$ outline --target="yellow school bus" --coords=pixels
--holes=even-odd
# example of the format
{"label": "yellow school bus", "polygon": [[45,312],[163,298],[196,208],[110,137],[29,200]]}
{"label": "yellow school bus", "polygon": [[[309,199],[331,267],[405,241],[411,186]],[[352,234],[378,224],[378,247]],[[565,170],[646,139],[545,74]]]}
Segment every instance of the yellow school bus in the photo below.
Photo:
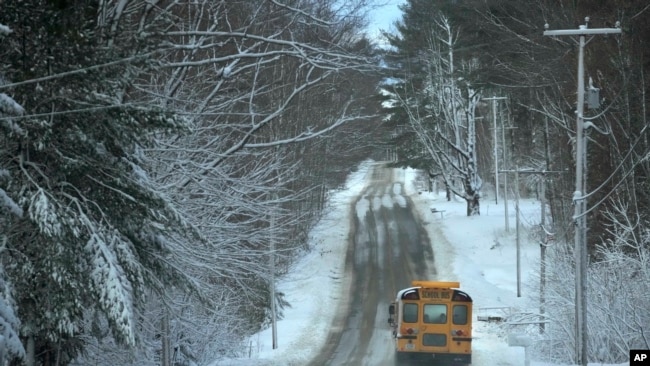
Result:
{"label": "yellow school bus", "polygon": [[459,290],[460,282],[416,281],[412,281],[412,287],[401,290],[397,293],[396,299],[389,306],[389,317],[388,322],[392,329],[395,349],[395,359],[396,365],[400,365],[405,361],[411,359],[428,359],[436,363],[440,362],[458,364],[471,364],[472,318],[472,298],[464,292]]}

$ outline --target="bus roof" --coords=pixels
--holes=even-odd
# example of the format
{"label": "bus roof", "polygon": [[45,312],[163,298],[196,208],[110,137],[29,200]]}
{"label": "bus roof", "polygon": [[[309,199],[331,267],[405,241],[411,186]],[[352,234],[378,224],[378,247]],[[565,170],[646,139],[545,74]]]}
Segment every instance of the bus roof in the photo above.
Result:
{"label": "bus roof", "polygon": [[460,283],[458,282],[431,281],[429,281],[415,280],[413,281],[412,282],[412,286],[417,287],[426,288],[443,289],[456,288],[460,288]]}

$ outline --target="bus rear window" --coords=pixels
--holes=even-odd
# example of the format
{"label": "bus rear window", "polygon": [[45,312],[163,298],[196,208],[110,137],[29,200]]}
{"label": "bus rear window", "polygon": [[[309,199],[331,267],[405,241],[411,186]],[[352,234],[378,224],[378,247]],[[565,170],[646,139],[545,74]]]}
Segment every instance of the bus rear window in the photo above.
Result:
{"label": "bus rear window", "polygon": [[413,323],[417,322],[418,318],[418,305],[413,303],[405,303],[403,309],[403,321],[409,323]]}
{"label": "bus rear window", "polygon": [[424,304],[424,322],[432,324],[445,324],[447,321],[447,305],[443,304]]}

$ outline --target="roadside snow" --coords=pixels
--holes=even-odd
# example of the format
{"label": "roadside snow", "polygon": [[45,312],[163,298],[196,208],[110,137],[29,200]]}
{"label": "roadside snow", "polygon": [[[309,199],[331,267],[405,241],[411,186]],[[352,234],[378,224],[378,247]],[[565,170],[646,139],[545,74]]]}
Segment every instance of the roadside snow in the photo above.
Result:
{"label": "roadside snow", "polygon": [[[539,248],[523,229],[520,237],[521,279],[521,297],[517,297],[515,207],[513,200],[509,201],[509,232],[505,231],[504,205],[501,200],[496,205],[493,198],[483,198],[480,216],[466,217],[466,203],[462,200],[447,202],[441,194],[424,192],[416,186],[417,171],[411,169],[394,169],[395,180],[404,183],[406,195],[410,197],[430,233],[441,232],[446,241],[432,243],[439,280],[460,281],[462,289],[474,299],[475,315],[506,312],[510,309],[530,309],[527,298],[539,263]],[[300,366],[305,365],[324,345],[339,302],[338,294],[345,286],[343,274],[352,201],[365,187],[367,174],[373,162],[364,162],[359,169],[348,177],[345,190],[335,192],[331,197],[328,211],[310,235],[312,250],[301,259],[287,276],[278,282],[277,288],[285,294],[292,307],[284,310],[284,319],[278,322],[278,348],[272,349],[271,329],[267,329],[252,337],[246,349],[241,352],[246,358],[215,361],[211,366],[237,365],[242,366]],[[524,351],[522,347],[508,347],[506,335],[492,324],[474,321],[473,366],[524,366]],[[539,201],[527,199],[520,202],[522,227],[530,227],[539,221]],[[532,361],[531,366],[564,366]],[[606,365],[593,363],[589,366],[622,366],[628,364]],[[371,202],[361,200],[358,204],[369,205]],[[430,212],[434,207],[443,214]],[[402,207],[407,202],[394,202]]]}

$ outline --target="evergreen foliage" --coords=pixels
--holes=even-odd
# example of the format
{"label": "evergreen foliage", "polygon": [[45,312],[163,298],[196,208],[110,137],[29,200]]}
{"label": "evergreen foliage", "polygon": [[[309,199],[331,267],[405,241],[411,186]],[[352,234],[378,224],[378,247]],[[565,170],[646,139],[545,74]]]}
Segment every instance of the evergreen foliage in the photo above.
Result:
{"label": "evergreen foliage", "polygon": [[[408,126],[414,138],[407,144],[398,145],[399,161],[403,164],[426,169],[431,179],[439,175],[446,186],[449,200],[452,193],[467,200],[467,215],[478,215],[482,184],[478,167],[476,124],[476,113],[481,93],[473,76],[479,64],[476,58],[459,59],[456,50],[459,33],[451,20],[432,2],[409,1],[403,6],[405,23],[398,25],[399,34],[388,38],[396,51],[388,58],[394,60],[394,67],[398,73],[395,77],[398,81],[389,87],[395,107],[404,111],[390,116],[391,120],[402,126]],[[396,138],[403,139],[406,135],[400,132]]]}
{"label": "evergreen foliage", "polygon": [[[52,79],[15,87],[14,93],[21,96],[21,105],[27,110],[20,119],[5,119],[1,125],[5,144],[0,154],[3,167],[7,172],[2,192],[19,206],[13,210],[26,213],[20,217],[4,217],[0,222],[7,246],[1,262],[13,286],[24,339],[34,339],[36,351],[41,359],[55,359],[66,364],[84,349],[78,338],[80,321],[85,310],[96,309],[106,316],[115,337],[128,345],[136,342],[134,307],[143,306],[145,288],[157,288],[162,292],[165,285],[184,283],[183,274],[161,261],[170,251],[165,239],[183,228],[180,218],[169,201],[153,188],[142,171],[137,151],[153,145],[155,134],[179,131],[185,123],[183,119],[154,106],[137,106],[122,103],[123,93],[132,81],[132,67],[118,66],[99,69],[88,69],[95,65],[119,61],[119,50],[102,47],[92,32],[96,9],[87,2],[66,5],[34,0],[30,2],[4,2],[0,22],[14,25],[13,37],[5,40],[10,46],[1,57],[11,62],[4,75],[9,81],[18,82],[49,75]],[[55,75],[85,69],[89,71],[59,78]]]}
{"label": "evergreen foliage", "polygon": [[[340,6],[331,1],[288,2],[256,1],[147,3],[137,0],[99,2],[30,0],[2,2],[0,14],[0,209],[1,268],[7,285],[1,300],[0,324],[9,324],[4,337],[20,337],[25,352],[11,342],[10,355],[30,366],[77,363],[145,365],[157,358],[170,366],[172,349],[187,362],[208,362],[239,348],[236,343],[270,321],[269,302],[288,307],[279,291],[271,300],[269,256],[274,255],[278,275],[286,271],[294,255],[305,247],[306,234],[323,208],[327,190],[344,182],[346,169],[375,151],[372,144],[356,146],[336,167],[319,164],[369,133],[370,125],[351,125],[355,120],[370,121],[373,117],[361,111],[371,104],[363,99],[373,85],[349,87],[372,69],[372,50],[367,41],[357,36],[364,0]],[[337,128],[346,129],[335,144],[330,141]],[[269,253],[269,237],[274,237],[276,252]]]}

